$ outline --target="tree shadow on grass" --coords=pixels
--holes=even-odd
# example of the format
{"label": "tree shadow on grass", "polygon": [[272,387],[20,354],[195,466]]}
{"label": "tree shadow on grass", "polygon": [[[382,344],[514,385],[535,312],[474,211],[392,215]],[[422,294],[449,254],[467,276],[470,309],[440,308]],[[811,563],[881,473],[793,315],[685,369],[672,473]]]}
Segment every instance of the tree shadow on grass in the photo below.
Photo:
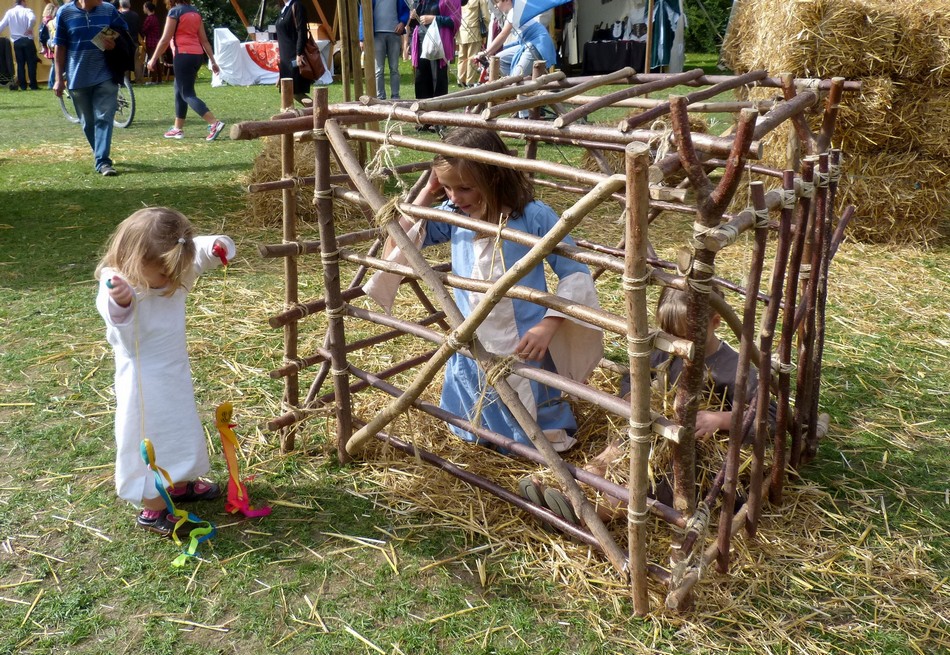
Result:
{"label": "tree shadow on grass", "polygon": [[[81,178],[84,188],[58,189],[20,189],[5,193],[0,245],[0,287],[18,291],[53,288],[90,280],[105,243],[117,225],[135,211],[145,206],[190,207],[189,215],[200,232],[220,228],[220,217],[231,213],[242,201],[244,191],[239,187],[225,188],[214,182],[167,188],[139,185],[140,177],[131,175],[109,178],[90,175]],[[134,164],[124,169],[147,174],[168,169]],[[198,169],[207,171],[230,169],[228,165],[212,164]],[[182,170],[183,176],[195,170]]]}

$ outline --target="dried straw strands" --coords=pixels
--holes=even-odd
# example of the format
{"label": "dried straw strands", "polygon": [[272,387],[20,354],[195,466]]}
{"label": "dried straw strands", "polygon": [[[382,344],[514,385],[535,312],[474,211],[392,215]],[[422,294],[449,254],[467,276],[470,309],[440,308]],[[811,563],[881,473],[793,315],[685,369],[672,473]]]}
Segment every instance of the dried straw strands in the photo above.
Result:
{"label": "dried straw strands", "polygon": [[[863,79],[861,96],[841,106],[834,145],[842,149],[848,160],[848,185],[840,200],[857,206],[854,237],[876,241],[926,244],[950,236],[950,191],[945,181],[950,153],[950,1],[929,2],[871,0],[766,2],[758,0],[739,0],[723,51],[723,60],[738,71],[765,67],[772,71],[787,71],[800,76],[840,76]],[[766,143],[764,161],[781,169],[787,158],[788,135],[774,134]],[[765,99],[774,95],[763,89],[748,90],[749,99]],[[814,128],[819,120],[813,116],[810,122]]]}
{"label": "dried straw strands", "polygon": [[802,77],[820,77],[841,76],[856,78],[883,75],[917,79],[936,86],[950,79],[950,3],[945,0],[923,3],[910,0],[792,0],[788,2],[772,2],[768,0],[738,0],[723,48],[723,60],[732,70],[741,71],[763,68],[775,72],[790,72]]}

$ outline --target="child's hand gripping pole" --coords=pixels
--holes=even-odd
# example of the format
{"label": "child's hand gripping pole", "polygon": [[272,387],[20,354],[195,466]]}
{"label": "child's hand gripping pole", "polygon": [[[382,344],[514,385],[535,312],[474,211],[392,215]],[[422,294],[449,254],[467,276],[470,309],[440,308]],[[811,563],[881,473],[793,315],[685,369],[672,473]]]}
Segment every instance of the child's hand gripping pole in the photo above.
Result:
{"label": "child's hand gripping pole", "polygon": [[196,556],[199,545],[215,536],[216,528],[211,522],[202,520],[192,513],[176,508],[166,488],[173,486],[173,482],[166,470],[156,464],[154,448],[149,439],[145,439],[140,443],[141,455],[147,466],[153,472],[156,488],[165,503],[168,513],[179,518],[173,529],[172,536],[177,546],[182,547],[182,542],[177,533],[179,528],[186,522],[197,524],[199,527],[192,529],[189,534],[190,539],[187,548],[183,548],[182,553],[172,562],[173,566],[179,567],[183,565],[187,558]]}
{"label": "child's hand gripping pole", "polygon": [[228,513],[235,513],[239,511],[246,517],[251,518],[270,515],[271,510],[267,505],[256,509],[251,506],[247,489],[240,479],[237,455],[238,441],[231,422],[233,414],[233,406],[229,401],[217,406],[215,413],[215,423],[221,437],[222,446],[229,472],[228,491],[225,508]]}

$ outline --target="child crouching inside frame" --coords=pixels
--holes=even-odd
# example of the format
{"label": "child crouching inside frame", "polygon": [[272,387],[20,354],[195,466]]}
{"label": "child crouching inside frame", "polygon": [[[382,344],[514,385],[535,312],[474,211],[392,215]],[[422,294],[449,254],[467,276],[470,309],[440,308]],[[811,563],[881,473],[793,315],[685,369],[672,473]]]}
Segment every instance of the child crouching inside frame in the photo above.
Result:
{"label": "child crouching inside frame", "polygon": [[[705,354],[706,383],[719,405],[697,411],[695,434],[698,440],[712,439],[716,434],[728,434],[731,427],[737,368],[739,359],[739,353],[715,334],[722,320],[719,314],[711,309],[706,333]],[[665,286],[661,291],[656,310],[656,322],[661,330],[679,338],[686,338],[688,319],[687,292]],[[561,491],[552,487],[546,488],[532,477],[527,477],[518,482],[521,495],[535,503],[547,507],[567,521],[579,524],[577,513]],[[683,360],[665,351],[653,350],[650,362],[655,386],[664,394],[676,384],[684,366]],[[611,441],[598,455],[588,461],[584,469],[605,478],[625,461],[626,450],[621,439]],[[610,520],[625,515],[627,503],[598,493],[596,509],[602,520]],[[657,471],[650,495],[665,504],[672,506],[672,492],[671,471]],[[756,369],[750,367],[746,382],[747,411],[754,411],[758,382]],[[620,396],[629,400],[630,386],[629,375],[625,375],[620,382]],[[749,428],[743,439],[744,445],[752,442],[754,422],[743,421]],[[772,402],[769,411],[770,431],[774,432],[776,405]],[[714,286],[712,292],[722,297],[722,292]]]}

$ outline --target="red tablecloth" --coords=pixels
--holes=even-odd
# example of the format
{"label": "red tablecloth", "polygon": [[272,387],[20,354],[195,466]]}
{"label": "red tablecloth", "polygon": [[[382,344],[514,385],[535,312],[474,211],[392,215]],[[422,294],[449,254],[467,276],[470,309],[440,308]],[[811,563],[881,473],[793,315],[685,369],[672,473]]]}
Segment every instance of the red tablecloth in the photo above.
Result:
{"label": "red tablecloth", "polygon": [[248,54],[255,64],[266,70],[277,72],[279,71],[279,58],[278,45],[276,41],[267,41],[265,42],[246,42],[243,44]]}

